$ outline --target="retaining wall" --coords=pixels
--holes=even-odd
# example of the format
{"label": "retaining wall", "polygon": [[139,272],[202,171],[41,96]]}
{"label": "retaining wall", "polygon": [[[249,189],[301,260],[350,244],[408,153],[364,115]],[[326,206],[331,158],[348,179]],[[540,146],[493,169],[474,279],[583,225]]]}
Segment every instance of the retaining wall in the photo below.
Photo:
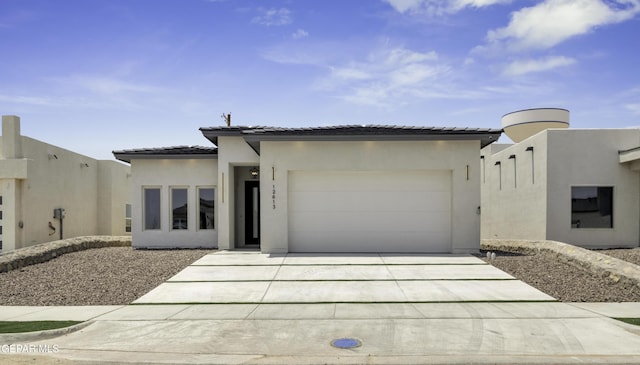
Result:
{"label": "retaining wall", "polygon": [[63,254],[92,248],[113,247],[120,247],[131,246],[131,236],[84,236],[49,242],[12,251],[0,255],[0,273],[21,268],[27,266],[48,261]]}
{"label": "retaining wall", "polygon": [[483,239],[481,242],[481,249],[492,251],[502,251],[526,254],[535,254],[543,251],[554,255],[558,260],[592,273],[600,277],[605,278],[615,283],[620,283],[624,285],[640,286],[640,266],[603,254],[572,245],[561,242],[545,240],[509,240]]}

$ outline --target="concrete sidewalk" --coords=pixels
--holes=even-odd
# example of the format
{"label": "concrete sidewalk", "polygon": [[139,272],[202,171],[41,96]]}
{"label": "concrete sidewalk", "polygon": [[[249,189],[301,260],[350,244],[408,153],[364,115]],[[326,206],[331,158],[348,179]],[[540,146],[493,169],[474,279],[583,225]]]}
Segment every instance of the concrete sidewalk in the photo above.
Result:
{"label": "concrete sidewalk", "polygon": [[[491,363],[617,363],[640,363],[640,328],[605,317],[600,312],[623,317],[640,317],[639,303],[587,304],[561,303],[472,256],[388,255],[288,255],[272,256],[255,253],[235,253],[221,252],[206,256],[129,306],[85,308],[85,316],[94,322],[88,326],[58,338],[34,341],[30,344],[46,348],[57,346],[59,351],[49,356],[81,362],[145,363],[220,364],[322,364]],[[17,308],[9,318],[27,318],[46,315],[47,310],[31,311],[27,306],[21,316]],[[342,338],[355,339],[359,346],[347,349],[332,347],[332,341]]]}
{"label": "concrete sidewalk", "polygon": [[136,321],[224,319],[240,320],[249,319],[345,319],[365,318],[369,319],[384,318],[469,318],[472,313],[482,318],[565,318],[598,318],[602,316],[613,318],[640,318],[640,302],[610,303],[506,303],[361,303],[288,304],[283,311],[283,305],[273,304],[202,304],[160,305],[78,306],[0,306],[0,321]]}

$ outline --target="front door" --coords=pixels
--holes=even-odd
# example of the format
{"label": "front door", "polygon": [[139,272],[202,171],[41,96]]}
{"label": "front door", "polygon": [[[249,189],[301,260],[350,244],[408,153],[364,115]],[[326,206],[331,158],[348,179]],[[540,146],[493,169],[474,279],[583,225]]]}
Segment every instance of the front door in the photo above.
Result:
{"label": "front door", "polygon": [[260,206],[259,185],[259,181],[252,180],[250,181],[245,181],[245,245],[259,245],[260,241]]}

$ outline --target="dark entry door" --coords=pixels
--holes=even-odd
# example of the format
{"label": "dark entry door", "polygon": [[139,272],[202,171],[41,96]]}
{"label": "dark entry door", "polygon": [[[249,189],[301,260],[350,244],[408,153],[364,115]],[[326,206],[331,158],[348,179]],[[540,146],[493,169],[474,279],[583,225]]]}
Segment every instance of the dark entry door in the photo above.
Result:
{"label": "dark entry door", "polygon": [[245,245],[250,244],[254,244],[259,245],[260,241],[260,204],[259,185],[259,181],[245,181]]}

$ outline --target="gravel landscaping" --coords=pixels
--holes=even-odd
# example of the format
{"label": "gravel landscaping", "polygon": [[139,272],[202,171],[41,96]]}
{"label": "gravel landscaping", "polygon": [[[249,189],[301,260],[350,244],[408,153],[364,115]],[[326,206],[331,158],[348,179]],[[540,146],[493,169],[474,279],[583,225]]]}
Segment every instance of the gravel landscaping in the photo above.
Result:
{"label": "gravel landscaping", "polygon": [[[168,279],[196,260],[213,250],[135,250],[130,247],[108,247],[68,253],[49,261],[0,274],[0,305],[122,305],[130,303]],[[521,280],[562,301],[569,302],[620,302],[631,301],[640,302],[640,287],[615,283],[558,260],[553,255],[543,252],[532,255],[526,255],[498,252],[493,265]],[[640,248],[630,249],[601,250],[597,252],[640,265]]]}
{"label": "gravel landscaping", "polygon": [[[640,286],[626,286],[621,283],[615,283],[608,279],[600,277],[566,263],[560,262],[551,253],[541,252],[534,255],[525,255],[502,252],[497,252],[497,258],[491,263],[496,267],[563,302],[640,302]],[[640,248],[631,249],[597,250],[598,253],[609,255],[625,261],[640,264]]]}
{"label": "gravel landscaping", "polygon": [[92,249],[65,254],[49,261],[0,274],[0,305],[18,305],[35,306],[58,305],[121,305],[128,304],[157,286],[193,262],[213,250],[136,250],[130,247],[109,247]]}

